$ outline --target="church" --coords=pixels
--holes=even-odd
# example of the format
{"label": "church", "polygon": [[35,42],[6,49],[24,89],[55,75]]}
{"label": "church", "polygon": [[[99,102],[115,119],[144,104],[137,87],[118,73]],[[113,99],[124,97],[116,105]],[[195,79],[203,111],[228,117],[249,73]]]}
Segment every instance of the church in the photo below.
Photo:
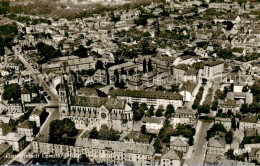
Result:
{"label": "church", "polygon": [[121,99],[109,98],[105,98],[94,96],[87,96],[77,95],[74,91],[73,85],[68,83],[62,78],[62,82],[60,86],[58,94],[59,96],[59,109],[60,119],[69,118],[74,122],[77,129],[87,129],[91,130],[94,127],[96,127],[98,131],[101,127],[101,126],[105,125],[116,130],[121,131],[131,129],[132,125],[133,114],[132,109],[125,100]]}

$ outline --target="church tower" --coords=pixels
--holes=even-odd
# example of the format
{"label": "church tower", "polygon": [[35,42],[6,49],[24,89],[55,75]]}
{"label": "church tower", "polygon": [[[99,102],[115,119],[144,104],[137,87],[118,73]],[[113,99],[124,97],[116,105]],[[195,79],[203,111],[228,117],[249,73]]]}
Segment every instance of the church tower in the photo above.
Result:
{"label": "church tower", "polygon": [[63,76],[62,75],[61,82],[58,94],[59,96],[59,108],[60,118],[62,119],[69,115],[69,108],[70,110],[69,105],[70,99],[69,94],[67,90],[65,81]]}

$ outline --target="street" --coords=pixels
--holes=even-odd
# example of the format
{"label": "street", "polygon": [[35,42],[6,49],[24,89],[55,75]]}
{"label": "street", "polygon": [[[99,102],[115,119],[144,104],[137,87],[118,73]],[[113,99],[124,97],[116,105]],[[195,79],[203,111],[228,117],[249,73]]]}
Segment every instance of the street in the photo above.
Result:
{"label": "street", "polygon": [[196,128],[196,132],[194,144],[194,151],[192,154],[190,159],[185,160],[184,165],[185,166],[193,166],[191,165],[201,166],[204,164],[204,160],[207,146],[207,142],[206,138],[207,134],[207,130],[209,129],[210,125],[210,123],[201,121],[199,120]]}
{"label": "street", "polygon": [[[25,58],[20,54],[16,48],[14,48],[15,55],[17,55],[21,61],[25,66],[31,73],[36,82],[37,83],[42,86],[44,90],[51,98],[52,105],[53,107],[57,107],[58,103],[58,96],[53,92],[52,92],[48,86],[40,76],[39,78],[39,71],[35,71]],[[58,108],[46,108],[46,110],[49,114],[43,125],[42,125],[38,134],[36,135],[38,136],[40,134],[48,135],[49,131],[49,127],[50,123],[54,120],[59,119],[59,112]],[[29,145],[14,158],[9,162],[9,164],[13,162],[13,161],[17,161],[25,164],[26,163],[31,159],[29,158],[25,158],[21,156],[25,156],[26,154],[30,154],[32,150],[32,143],[29,144]]]}

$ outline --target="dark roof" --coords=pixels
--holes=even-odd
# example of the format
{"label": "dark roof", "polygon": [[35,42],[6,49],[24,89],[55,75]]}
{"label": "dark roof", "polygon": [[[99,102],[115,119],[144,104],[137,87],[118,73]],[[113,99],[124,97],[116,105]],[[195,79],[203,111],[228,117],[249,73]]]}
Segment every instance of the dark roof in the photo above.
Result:
{"label": "dark roof", "polygon": [[2,143],[1,145],[0,143],[0,154],[3,154],[4,153],[12,147],[12,146],[6,143]]}
{"label": "dark roof", "polygon": [[125,100],[113,98],[109,98],[93,97],[77,96],[72,98],[71,102],[72,101],[71,105],[78,106],[96,107],[101,107],[103,104],[108,110],[115,109],[124,109],[125,104]]}
{"label": "dark roof", "polygon": [[207,62],[206,66],[210,66],[211,67],[224,63],[223,61],[213,61],[208,63]]}
{"label": "dark roof", "polygon": [[30,91],[26,88],[24,87],[21,92],[21,94],[30,94]]}
{"label": "dark roof", "polygon": [[181,86],[180,92],[183,91],[187,91],[192,93],[194,90],[197,84],[198,83],[196,83],[189,81],[184,83],[183,82],[182,88]]}
{"label": "dark roof", "polygon": [[136,90],[127,90],[119,89],[117,90],[111,90],[109,93],[109,95],[114,96],[126,96],[140,98],[145,98],[162,99],[181,100],[182,100],[182,96],[178,93],[172,92],[154,91]]}
{"label": "dark roof", "polygon": [[142,122],[149,123],[154,123],[161,124],[163,120],[164,119],[159,118],[145,117],[144,116],[141,120]]}
{"label": "dark roof", "polygon": [[257,123],[257,121],[258,121],[256,116],[252,115],[246,115],[243,119],[242,118],[240,122],[253,123]]}
{"label": "dark roof", "polygon": [[190,75],[195,76],[193,75],[197,76],[198,72],[198,70],[192,69],[191,70],[187,70],[185,73],[185,75],[192,76]]}

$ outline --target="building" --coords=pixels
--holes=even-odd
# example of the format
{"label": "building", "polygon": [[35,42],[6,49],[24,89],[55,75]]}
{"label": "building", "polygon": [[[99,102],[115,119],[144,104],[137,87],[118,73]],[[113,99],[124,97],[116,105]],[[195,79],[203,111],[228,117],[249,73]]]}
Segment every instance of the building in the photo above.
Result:
{"label": "building", "polygon": [[23,111],[23,104],[20,102],[18,102],[8,101],[8,113],[7,111],[8,114],[19,113],[23,113],[24,109]]}
{"label": "building", "polygon": [[197,82],[198,78],[198,70],[192,69],[190,70],[186,70],[184,74],[183,81],[186,82],[188,81]]}
{"label": "building", "polygon": [[217,135],[209,139],[207,152],[209,153],[207,154],[223,155],[224,155],[225,151],[226,144],[225,140]]}
{"label": "building", "polygon": [[224,62],[220,61],[215,61],[211,62],[205,65],[203,70],[203,74],[205,78],[211,78],[215,76],[223,73],[224,69]]}
{"label": "building", "polygon": [[170,148],[176,150],[176,151],[180,151],[186,153],[188,152],[189,145],[188,142],[189,139],[182,136],[171,136],[170,141]]}
{"label": "building", "polygon": [[19,134],[24,135],[26,135],[26,141],[31,141],[33,140],[36,128],[36,122],[32,121],[25,120],[25,121],[18,125],[17,129]]}
{"label": "building", "polygon": [[215,119],[215,123],[219,123],[223,124],[223,125],[227,130],[231,129],[231,118],[226,118],[216,117]]}
{"label": "building", "polygon": [[154,117],[143,117],[141,120],[142,124],[146,126],[146,131],[149,132],[154,133],[158,133],[161,128],[163,128],[164,120],[165,119]]}
{"label": "building", "polygon": [[0,101],[0,110],[1,114],[3,111],[7,111],[8,110],[8,106],[4,101]]}
{"label": "building", "polygon": [[152,145],[137,143],[112,141],[83,138],[77,138],[74,145],[61,145],[48,143],[46,139],[38,137],[34,140],[32,145],[34,154],[41,154],[45,155],[54,154],[57,156],[66,157],[73,157],[78,158],[82,155],[86,155],[91,161],[102,162],[112,162],[116,163],[129,162],[133,163],[135,165],[152,165],[154,160],[154,149]]}
{"label": "building", "polygon": [[163,154],[161,158],[161,161],[159,165],[166,166],[180,166],[181,164],[181,159],[180,154],[173,149],[169,149],[171,150],[167,150],[166,153]]}
{"label": "building", "polygon": [[258,148],[255,148],[251,149],[251,150],[249,154],[249,161],[252,162],[254,160],[260,161],[260,149]]}
{"label": "building", "polygon": [[19,152],[25,148],[26,144],[26,137],[23,133],[23,135],[17,133],[11,132],[8,133],[8,134],[0,136],[0,144],[2,143],[6,143],[6,142],[12,146],[13,150]]}
{"label": "building", "polygon": [[179,89],[179,93],[183,96],[183,101],[187,101],[188,102],[192,100],[192,97],[194,97],[194,91],[197,84],[195,82],[187,81],[189,82],[184,82],[180,90]]}
{"label": "building", "polygon": [[257,128],[260,127],[260,122],[256,116],[254,115],[249,114],[247,115],[242,119],[240,120],[239,127],[241,129],[253,128]]}
{"label": "building", "polygon": [[43,64],[42,66],[43,70],[57,70],[63,71],[63,70],[65,66],[65,71],[70,71],[70,70],[74,71],[87,70],[91,69],[95,69],[95,60],[94,62],[93,57],[82,58],[74,57],[72,58],[68,57],[70,58],[60,60],[56,62],[53,62],[49,64]]}
{"label": "building", "polygon": [[177,109],[175,112],[174,118],[173,116],[170,120],[170,124],[174,126],[172,127],[175,128],[178,124],[193,125],[191,126],[195,125],[196,121],[197,114],[196,110],[181,109]]}
{"label": "building", "polygon": [[109,93],[109,97],[115,97],[119,99],[125,99],[128,103],[132,103],[131,104],[135,102],[142,103],[146,103],[148,106],[149,108],[152,104],[156,109],[160,106],[164,106],[162,107],[166,108],[168,104],[172,104],[174,107],[176,109],[183,106],[183,98],[179,93],[169,92],[155,91],[135,90],[125,90],[120,89],[116,90],[111,90]]}
{"label": "building", "polygon": [[225,98],[238,101],[241,101],[242,103],[251,104],[253,103],[253,94],[248,92],[228,92],[227,95],[227,97]]}
{"label": "building", "polygon": [[220,166],[229,166],[227,165],[232,166],[230,165],[235,166],[246,166],[244,165],[249,166],[254,166],[257,164],[248,162],[244,161],[246,162],[235,160],[221,159],[213,163],[209,163],[209,165]]}
{"label": "building", "polygon": [[3,163],[7,160],[6,156],[11,155],[13,153],[12,146],[7,143],[1,143],[0,146],[0,164],[5,164]]}
{"label": "building", "polygon": [[43,111],[40,109],[42,108],[36,107],[35,108],[29,117],[30,122],[31,121],[35,121],[36,123],[36,127],[40,127],[41,125],[41,123],[42,125],[44,120],[43,117],[44,119],[43,115]]}
{"label": "building", "polygon": [[238,102],[230,99],[226,99],[228,100],[219,100],[218,108],[220,111],[221,109],[223,113],[227,113],[229,110],[233,113],[236,114],[239,110],[239,104],[236,103]]}
{"label": "building", "polygon": [[188,70],[188,69],[187,65],[174,65],[176,66],[172,66],[172,74],[177,81],[182,82],[184,78],[184,73],[185,75],[186,70]]}
{"label": "building", "polygon": [[24,87],[21,92],[21,96],[22,102],[31,102],[31,98],[32,100],[31,96],[31,92],[27,89]]}
{"label": "building", "polygon": [[[61,84],[58,95],[59,95],[59,105],[60,119],[68,118],[74,121],[76,128],[80,129],[84,129],[86,128],[91,129],[95,127],[99,130],[102,125],[106,125],[110,128],[121,131],[130,127],[131,127],[133,114],[131,107],[127,104],[126,100],[112,98],[90,97],[73,95],[73,91],[72,88],[66,88],[70,85]],[[127,123],[123,125],[123,120],[127,121]]]}

